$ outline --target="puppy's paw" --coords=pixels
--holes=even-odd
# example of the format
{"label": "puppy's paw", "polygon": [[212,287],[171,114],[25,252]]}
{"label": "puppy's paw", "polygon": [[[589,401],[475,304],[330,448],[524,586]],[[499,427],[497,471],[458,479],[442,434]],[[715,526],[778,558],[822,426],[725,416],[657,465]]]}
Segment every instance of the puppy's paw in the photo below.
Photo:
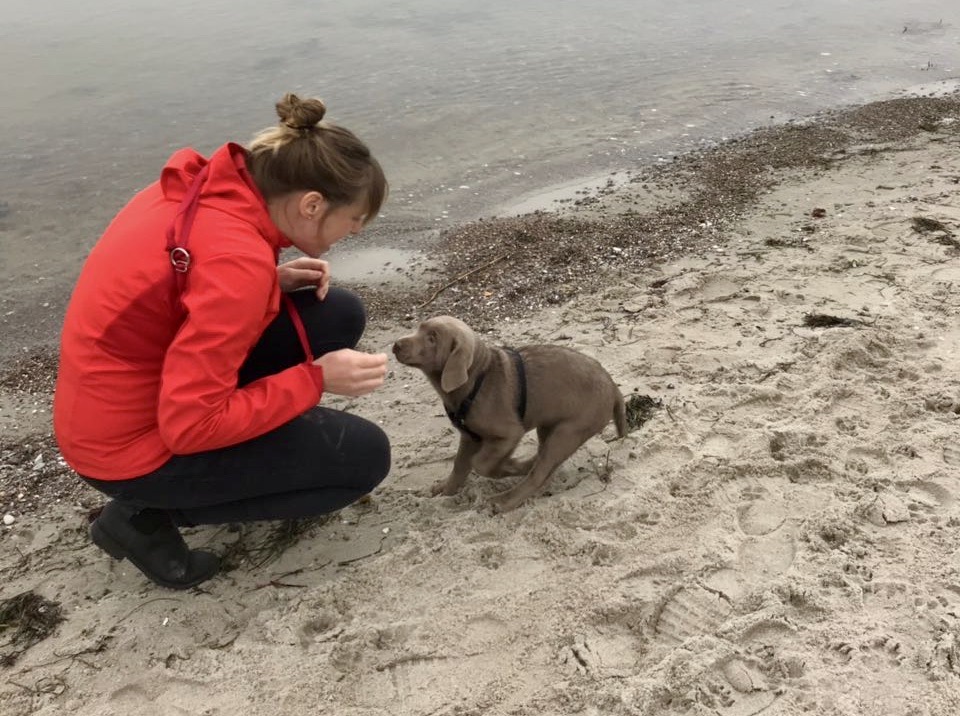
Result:
{"label": "puppy's paw", "polygon": [[523,499],[519,500],[507,493],[503,493],[492,498],[491,499],[491,505],[493,514],[500,514],[508,512],[514,509],[520,505]]}
{"label": "puppy's paw", "polygon": [[459,491],[459,486],[451,484],[449,480],[439,480],[430,487],[430,496],[451,496],[455,494]]}

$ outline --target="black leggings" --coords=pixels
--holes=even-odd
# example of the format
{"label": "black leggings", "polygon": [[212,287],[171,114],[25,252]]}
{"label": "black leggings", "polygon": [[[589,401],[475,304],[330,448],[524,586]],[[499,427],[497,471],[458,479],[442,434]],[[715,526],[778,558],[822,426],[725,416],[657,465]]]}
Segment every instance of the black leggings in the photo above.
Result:
{"label": "black leggings", "polygon": [[[386,435],[376,424],[343,411],[317,407],[261,436],[233,446],[187,455],[177,455],[151,473],[133,479],[108,481],[84,478],[89,484],[114,499],[141,507],[168,510],[179,524],[192,525],[310,517],[340,509],[372,491],[386,476],[390,467],[390,446]],[[344,289],[331,288],[324,302],[317,300],[313,289],[292,293],[315,355],[356,346],[364,330],[367,315],[358,296]],[[269,325],[239,372],[241,385],[305,361],[305,356],[288,313],[282,306],[279,316]]]}

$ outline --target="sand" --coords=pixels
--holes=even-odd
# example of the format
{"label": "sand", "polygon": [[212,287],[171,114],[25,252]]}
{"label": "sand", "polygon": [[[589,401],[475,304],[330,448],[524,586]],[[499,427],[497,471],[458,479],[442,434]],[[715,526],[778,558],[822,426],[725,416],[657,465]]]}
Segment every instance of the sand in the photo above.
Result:
{"label": "sand", "polygon": [[[457,437],[422,375],[394,362],[384,388],[365,399],[328,401],[379,422],[393,439],[394,469],[371,499],[318,522],[190,529],[187,541],[226,553],[229,569],[200,588],[183,594],[155,587],[126,562],[114,562],[88,542],[86,513],[101,500],[91,490],[60,486],[60,502],[6,499],[14,524],[1,528],[3,597],[31,591],[61,611],[62,621],[29,648],[2,647],[12,663],[0,669],[0,714],[212,715],[471,716],[554,714],[910,714],[935,716],[960,713],[960,375],[960,258],[960,112],[895,141],[865,142],[828,165],[785,169],[697,249],[618,273],[556,304],[483,322],[488,340],[508,344],[558,341],[601,360],[627,396],[649,396],[659,405],[650,419],[617,441],[611,426],[567,461],[546,492],[510,514],[493,515],[487,505],[498,484],[475,476],[457,497],[428,497],[427,487],[448,472]],[[644,203],[658,188],[635,181],[565,213],[588,218]],[[57,463],[44,434],[21,427],[25,447],[18,463],[8,445],[6,466]],[[376,320],[364,340],[369,350],[383,349],[413,324],[414,317]],[[8,400],[28,389],[4,382]]]}

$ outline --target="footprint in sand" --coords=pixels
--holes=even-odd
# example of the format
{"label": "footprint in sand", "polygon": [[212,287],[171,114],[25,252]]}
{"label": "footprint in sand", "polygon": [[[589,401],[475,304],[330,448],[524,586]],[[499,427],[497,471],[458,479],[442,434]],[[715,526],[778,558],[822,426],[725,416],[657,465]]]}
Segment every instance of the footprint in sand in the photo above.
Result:
{"label": "footprint in sand", "polygon": [[111,704],[147,716],[160,716],[195,713],[201,704],[209,703],[213,691],[208,684],[200,680],[177,677],[162,677],[132,682],[119,687],[111,692],[108,699]]}
{"label": "footprint in sand", "polygon": [[606,625],[601,628],[574,637],[572,643],[561,650],[560,659],[571,671],[600,678],[624,678],[635,674],[638,659],[642,652],[636,637],[626,630],[618,630],[615,625]]}
{"label": "footprint in sand", "polygon": [[952,466],[960,465],[960,446],[953,444],[947,444],[943,450],[943,458],[945,463]]}
{"label": "footprint in sand", "polygon": [[714,432],[704,437],[701,442],[700,449],[701,453],[705,456],[724,458],[730,457],[734,451],[734,442],[728,437],[719,433]]}
{"label": "footprint in sand", "polygon": [[737,508],[737,523],[741,531],[748,536],[739,547],[737,568],[744,578],[751,580],[774,577],[786,571],[793,563],[796,553],[796,543],[793,531],[787,524],[788,512],[782,500],[769,496],[766,490],[746,490],[741,495],[748,500]]}
{"label": "footprint in sand", "polygon": [[796,554],[796,541],[791,529],[783,528],[770,534],[750,538],[742,543],[738,552],[738,568],[745,577],[755,583],[757,579],[770,579],[786,572],[794,562]]}
{"label": "footprint in sand", "polygon": [[737,519],[739,527],[745,534],[755,536],[766,535],[780,528],[787,519],[787,513],[785,507],[776,501],[760,499],[739,507],[737,511]]}
{"label": "footprint in sand", "polygon": [[952,264],[947,266],[933,271],[930,276],[931,281],[948,284],[952,287],[960,281],[960,267]]}
{"label": "footprint in sand", "polygon": [[731,300],[741,292],[743,286],[729,278],[717,274],[704,277],[697,276],[689,278],[684,286],[680,286],[683,282],[677,281],[679,289],[673,293],[673,299],[679,303],[689,304],[698,304],[702,302],[714,302]]}
{"label": "footprint in sand", "polygon": [[719,570],[703,578],[703,584],[735,601],[760,583],[786,572],[792,565],[796,556],[796,539],[794,526],[784,500],[774,496],[756,478],[744,477],[733,480],[724,487],[724,494],[736,507],[736,525],[745,537],[738,546],[736,562],[728,568]]}
{"label": "footprint in sand", "polygon": [[[746,716],[759,713],[773,704],[785,690],[784,682],[802,678],[806,672],[806,659],[795,653],[791,653],[791,646],[797,638],[797,628],[784,619],[771,618],[758,615],[757,621],[743,629],[738,635],[731,633],[726,636],[738,645],[737,654],[722,661],[718,666],[719,674],[729,686],[729,703],[717,711],[725,716]],[[775,683],[768,681],[772,675]]]}
{"label": "footprint in sand", "polygon": [[935,482],[927,480],[918,480],[898,484],[899,489],[906,493],[907,503],[906,509],[911,516],[918,521],[924,521],[928,515],[932,515],[953,505],[955,498],[952,492]]}
{"label": "footprint in sand", "polygon": [[737,640],[738,643],[750,646],[757,644],[772,646],[779,646],[796,635],[798,629],[783,619],[769,618],[764,617],[744,629]]}
{"label": "footprint in sand", "polygon": [[733,613],[733,607],[726,595],[719,591],[696,583],[679,587],[663,601],[654,618],[654,630],[660,640],[670,645],[678,644],[691,637],[714,632]]}
{"label": "footprint in sand", "polygon": [[769,492],[756,477],[737,477],[721,486],[721,493],[731,504],[738,504],[763,499],[769,496]]}
{"label": "footprint in sand", "polygon": [[955,467],[960,464],[960,445],[955,445],[952,443],[948,445],[943,446],[943,461],[949,465]]}

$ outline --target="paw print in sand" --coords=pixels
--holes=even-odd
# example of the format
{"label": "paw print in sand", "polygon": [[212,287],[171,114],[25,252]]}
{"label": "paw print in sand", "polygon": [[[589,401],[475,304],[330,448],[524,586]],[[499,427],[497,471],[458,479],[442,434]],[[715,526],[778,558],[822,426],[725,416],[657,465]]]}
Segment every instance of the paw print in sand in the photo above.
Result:
{"label": "paw print in sand", "polygon": [[843,565],[843,571],[848,575],[853,577],[862,584],[873,580],[873,571],[865,565],[851,562],[848,562]]}
{"label": "paw print in sand", "polygon": [[875,663],[893,666],[900,666],[905,660],[905,650],[901,641],[897,638],[888,634],[881,634],[863,639],[851,640],[836,640],[830,644],[830,649],[842,657],[843,662],[848,663],[854,660],[865,660],[869,663]]}
{"label": "paw print in sand", "polygon": [[486,545],[479,550],[479,561],[481,565],[489,569],[497,569],[502,566],[506,559],[505,551],[501,545]]}

